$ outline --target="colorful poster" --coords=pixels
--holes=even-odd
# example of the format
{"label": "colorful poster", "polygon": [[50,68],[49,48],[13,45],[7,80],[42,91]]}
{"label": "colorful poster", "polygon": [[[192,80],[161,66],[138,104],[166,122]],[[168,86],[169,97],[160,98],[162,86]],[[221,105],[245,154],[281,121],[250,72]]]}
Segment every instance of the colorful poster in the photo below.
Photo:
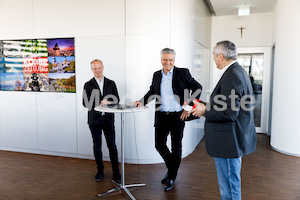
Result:
{"label": "colorful poster", "polygon": [[48,52],[48,56],[56,57],[61,56],[67,57],[70,56],[74,56],[74,39],[72,38],[67,38],[63,39],[49,39],[47,40]]}
{"label": "colorful poster", "polygon": [[1,90],[12,91],[20,91],[24,90],[24,82],[23,73],[0,73],[0,88]]}
{"label": "colorful poster", "polygon": [[40,39],[18,40],[0,40],[0,90],[21,91],[35,91],[64,92],[69,92],[76,93],[75,80],[75,68],[74,45],[74,38],[59,38],[57,39]]}
{"label": "colorful poster", "polygon": [[4,57],[0,58],[0,72],[3,73],[18,73],[23,72],[23,62],[22,58]]}
{"label": "colorful poster", "polygon": [[75,73],[75,57],[73,56],[69,57],[48,57],[48,61],[49,65],[48,64],[49,72],[50,73]]}
{"label": "colorful poster", "polygon": [[76,91],[75,78],[75,73],[49,73],[49,91],[60,92],[74,92]]}
{"label": "colorful poster", "polygon": [[27,91],[49,91],[49,80],[48,73],[24,73],[24,90]]}
{"label": "colorful poster", "polygon": [[2,41],[3,53],[3,57],[46,57],[48,56],[47,49],[47,40],[4,40]]}
{"label": "colorful poster", "polygon": [[48,59],[43,57],[39,58],[40,57],[26,57],[24,58],[23,59],[23,72],[26,73],[48,73]]}

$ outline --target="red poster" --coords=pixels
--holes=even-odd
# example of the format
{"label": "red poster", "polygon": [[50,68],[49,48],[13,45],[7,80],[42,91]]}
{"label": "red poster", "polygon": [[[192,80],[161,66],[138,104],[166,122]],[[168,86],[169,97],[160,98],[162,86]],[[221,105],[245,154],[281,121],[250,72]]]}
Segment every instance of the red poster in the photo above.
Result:
{"label": "red poster", "polygon": [[23,60],[23,72],[26,73],[48,73],[48,58],[46,57],[24,57]]}

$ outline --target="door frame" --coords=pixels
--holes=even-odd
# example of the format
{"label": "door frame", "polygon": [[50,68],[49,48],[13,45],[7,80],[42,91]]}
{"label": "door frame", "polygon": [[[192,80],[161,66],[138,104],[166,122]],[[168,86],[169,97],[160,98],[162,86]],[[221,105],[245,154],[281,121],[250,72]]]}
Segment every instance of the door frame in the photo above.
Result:
{"label": "door frame", "polygon": [[271,62],[271,53],[272,47],[244,47],[242,48],[237,48],[237,52],[238,54],[257,53],[263,53],[264,55],[263,76],[262,96],[261,115],[261,125],[260,127],[256,127],[256,132],[258,133],[262,133],[266,134],[268,131],[268,123],[269,114],[268,116],[269,111],[270,93],[270,82]]}

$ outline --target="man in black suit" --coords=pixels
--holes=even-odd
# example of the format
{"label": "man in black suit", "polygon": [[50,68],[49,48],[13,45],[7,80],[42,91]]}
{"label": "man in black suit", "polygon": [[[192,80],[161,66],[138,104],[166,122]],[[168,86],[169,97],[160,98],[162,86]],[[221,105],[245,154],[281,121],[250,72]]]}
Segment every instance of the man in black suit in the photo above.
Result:
{"label": "man in black suit", "polygon": [[102,148],[102,130],[103,130],[106,140],[109,151],[110,158],[112,166],[113,174],[113,180],[120,183],[121,177],[118,166],[118,154],[115,140],[114,113],[102,113],[94,110],[95,106],[111,104],[115,104],[119,102],[119,97],[117,89],[115,82],[103,76],[103,72],[104,68],[102,61],[96,59],[91,62],[91,69],[94,75],[92,79],[85,83],[84,87],[83,96],[83,104],[88,110],[88,122],[90,130],[92,135],[93,141],[93,149],[98,171],[95,177],[95,181],[102,181],[104,173],[103,174],[104,165],[103,167]]}
{"label": "man in black suit", "polygon": [[197,106],[191,111],[196,117],[206,116],[205,129],[205,140],[207,152],[210,156],[214,157],[216,168],[221,199],[232,199],[237,200],[241,199],[241,180],[240,173],[241,171],[242,157],[255,151],[256,147],[256,133],[253,114],[254,102],[253,92],[251,82],[245,70],[236,62],[237,54],[235,45],[229,41],[221,41],[215,46],[213,53],[215,63],[220,70],[220,79],[210,97],[209,105],[205,106],[204,104],[193,101]]}
{"label": "man in black suit", "polygon": [[[154,73],[150,89],[141,100],[133,103],[134,106],[139,106],[147,104],[154,99],[156,99],[155,125],[155,147],[164,160],[168,170],[166,175],[160,183],[165,184],[165,191],[168,191],[172,189],[177,175],[181,160],[182,152],[182,140],[185,123],[184,121],[190,114],[186,111],[182,111],[182,107],[183,103],[196,98],[199,99],[202,87],[198,82],[193,79],[188,69],[184,68],[178,68],[174,66],[176,52],[172,49],[166,48],[161,51],[161,62],[163,67],[164,68]],[[169,133],[171,134],[171,152],[166,144]],[[192,91],[193,94],[190,100],[190,91]]]}

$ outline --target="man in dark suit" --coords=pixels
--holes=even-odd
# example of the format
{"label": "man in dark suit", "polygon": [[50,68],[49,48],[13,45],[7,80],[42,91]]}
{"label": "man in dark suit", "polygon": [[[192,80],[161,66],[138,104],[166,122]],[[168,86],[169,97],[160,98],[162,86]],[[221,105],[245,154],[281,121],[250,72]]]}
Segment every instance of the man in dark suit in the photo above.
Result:
{"label": "man in dark suit", "polygon": [[[161,51],[161,61],[163,69],[155,72],[153,76],[152,82],[150,89],[142,99],[133,103],[133,105],[138,106],[144,105],[156,98],[155,127],[155,147],[164,160],[168,170],[166,175],[160,183],[165,184],[165,191],[168,191],[172,189],[177,175],[178,169],[180,165],[182,153],[182,140],[185,123],[184,121],[190,114],[186,111],[182,111],[182,106],[184,102],[187,102],[190,97],[190,90],[193,94],[190,100],[200,97],[202,87],[198,82],[193,79],[188,69],[184,68],[178,68],[174,66],[176,52],[172,49],[166,48]],[[166,144],[169,132],[171,136],[171,152]]]}
{"label": "man in dark suit", "polygon": [[204,104],[193,101],[197,106],[191,111],[196,117],[206,116],[205,129],[205,140],[207,152],[210,156],[214,157],[216,168],[221,199],[232,199],[237,200],[241,199],[241,180],[240,173],[241,171],[242,157],[255,151],[256,147],[256,133],[253,114],[254,102],[253,92],[251,82],[246,72],[237,62],[237,54],[235,45],[229,41],[221,41],[215,46],[213,53],[215,62],[220,71],[220,79],[213,91],[210,97],[209,105],[205,106]]}
{"label": "man in dark suit", "polygon": [[102,113],[94,110],[95,106],[111,104],[115,104],[119,102],[119,97],[117,89],[115,82],[103,76],[103,72],[104,68],[102,61],[96,59],[91,62],[91,69],[94,75],[92,79],[85,83],[84,87],[83,96],[83,104],[88,110],[88,122],[90,130],[92,135],[93,141],[93,149],[98,171],[95,177],[95,181],[102,181],[104,173],[103,174],[104,165],[103,167],[102,148],[102,130],[103,130],[106,140],[109,151],[110,158],[112,166],[113,174],[113,180],[120,183],[121,177],[119,172],[118,163],[118,154],[115,140],[114,113]]}

